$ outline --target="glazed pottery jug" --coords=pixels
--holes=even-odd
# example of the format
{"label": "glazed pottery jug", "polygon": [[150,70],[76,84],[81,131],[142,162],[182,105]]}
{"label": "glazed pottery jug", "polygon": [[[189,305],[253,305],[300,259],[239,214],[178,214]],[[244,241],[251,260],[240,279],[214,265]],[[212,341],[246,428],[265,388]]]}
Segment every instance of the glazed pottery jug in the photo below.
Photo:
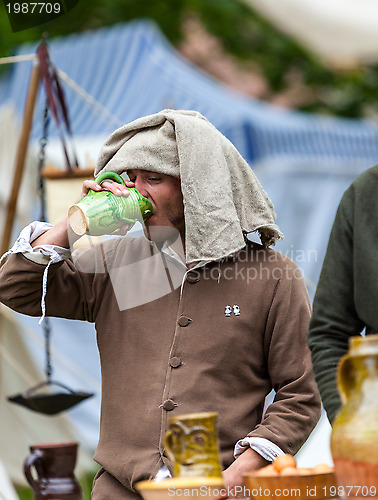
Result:
{"label": "glazed pottery jug", "polygon": [[344,405],[334,420],[331,436],[331,450],[334,462],[336,478],[342,488],[339,492],[340,496],[366,497],[378,495],[378,338],[378,334],[372,335],[351,337],[349,341],[349,351],[340,361],[338,368],[338,385],[342,401]]}
{"label": "glazed pottery jug", "polygon": [[[130,229],[137,221],[144,222],[153,212],[153,207],[149,200],[144,197],[134,188],[128,188],[129,192],[129,196],[118,196],[106,190],[100,191],[89,190],[88,194],[68,209],[68,221],[71,228],[76,234],[81,236],[85,234],[96,236],[116,233],[123,225],[128,224]],[[96,177],[95,181],[99,184],[105,180],[111,180],[119,183],[125,185],[123,178],[119,175],[113,172],[104,172]]]}
{"label": "glazed pottery jug", "polygon": [[219,451],[217,429],[217,420],[218,414],[214,412],[205,412],[174,416],[170,418],[170,425],[164,437],[164,444],[166,455],[174,463],[173,477],[222,477],[222,470],[219,455]]}
{"label": "glazed pottery jug", "polygon": [[[24,463],[24,471],[26,478],[33,490],[35,500],[50,500],[54,499],[65,500],[79,500],[82,498],[80,486],[74,475],[74,470],[76,462],[78,443],[52,443],[46,444],[34,445],[30,447],[30,454],[26,459]],[[35,479],[33,475],[33,469],[35,470],[37,478]]]}

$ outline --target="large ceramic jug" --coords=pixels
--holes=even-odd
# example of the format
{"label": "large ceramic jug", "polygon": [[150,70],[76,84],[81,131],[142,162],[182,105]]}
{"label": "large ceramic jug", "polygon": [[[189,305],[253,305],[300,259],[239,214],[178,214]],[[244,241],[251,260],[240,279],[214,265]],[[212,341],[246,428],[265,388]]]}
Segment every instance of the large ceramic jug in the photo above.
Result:
{"label": "large ceramic jug", "polygon": [[[79,500],[82,498],[80,486],[74,475],[77,453],[77,443],[53,443],[36,445],[30,447],[30,454],[24,462],[24,472],[27,479],[33,490],[35,500],[50,500],[54,499],[65,500]],[[33,470],[35,469],[37,479],[34,478]]]}
{"label": "large ceramic jug", "polygon": [[348,354],[341,358],[338,368],[338,386],[343,404],[343,406],[334,421],[331,436],[331,448],[337,480],[340,486],[340,496],[366,497],[367,496],[378,496],[378,338],[378,334],[364,336],[350,337]]}

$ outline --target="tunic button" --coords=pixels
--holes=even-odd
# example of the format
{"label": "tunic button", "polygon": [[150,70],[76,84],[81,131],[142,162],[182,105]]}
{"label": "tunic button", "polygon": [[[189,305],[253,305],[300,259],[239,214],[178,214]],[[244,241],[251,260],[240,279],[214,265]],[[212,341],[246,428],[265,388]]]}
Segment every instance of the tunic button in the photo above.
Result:
{"label": "tunic button", "polygon": [[181,365],[181,361],[179,357],[172,357],[169,361],[169,363],[172,368],[176,368],[180,366]]}
{"label": "tunic button", "polygon": [[195,271],[192,271],[188,273],[186,279],[189,283],[193,284],[196,283],[200,280],[199,272]]}
{"label": "tunic button", "polygon": [[182,327],[186,327],[192,320],[189,318],[185,316],[181,316],[178,321],[178,324]]}
{"label": "tunic button", "polygon": [[169,399],[165,401],[164,402],[162,406],[164,410],[168,411],[172,411],[174,409],[175,405],[174,401],[170,399]]}

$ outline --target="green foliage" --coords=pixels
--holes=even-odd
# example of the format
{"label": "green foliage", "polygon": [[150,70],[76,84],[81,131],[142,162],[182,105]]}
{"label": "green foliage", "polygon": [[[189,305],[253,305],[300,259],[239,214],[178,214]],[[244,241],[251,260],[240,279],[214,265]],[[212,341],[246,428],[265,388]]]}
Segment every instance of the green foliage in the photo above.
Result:
{"label": "green foliage", "polygon": [[20,500],[33,500],[33,492],[31,488],[22,486],[23,487],[19,486],[21,487],[16,487],[16,492]]}
{"label": "green foliage", "polygon": [[219,38],[223,42],[224,49],[242,62],[252,62],[258,65],[267,80],[272,93],[284,91],[288,85],[289,75],[294,72],[311,91],[313,98],[302,106],[302,110],[353,117],[374,116],[377,111],[375,91],[378,81],[378,65],[364,67],[348,72],[338,72],[328,69],[296,42],[278,31],[240,0],[113,0],[80,0],[77,6],[61,17],[43,25],[12,34],[3,4],[0,5],[0,54],[9,55],[15,46],[26,41],[38,40],[44,31],[48,31],[50,38],[84,30],[93,29],[138,18],[149,18],[155,20],[167,38],[174,44],[178,44],[183,38],[182,23],[186,16],[193,14],[199,18],[208,31]]}

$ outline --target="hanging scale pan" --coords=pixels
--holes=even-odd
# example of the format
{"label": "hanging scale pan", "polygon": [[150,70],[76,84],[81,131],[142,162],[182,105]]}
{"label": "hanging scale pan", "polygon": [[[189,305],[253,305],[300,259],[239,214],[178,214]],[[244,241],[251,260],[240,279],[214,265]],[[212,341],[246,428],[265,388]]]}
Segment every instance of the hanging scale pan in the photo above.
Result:
{"label": "hanging scale pan", "polygon": [[[47,415],[54,415],[66,410],[92,396],[93,396],[93,393],[80,392],[75,392],[59,382],[48,380],[33,387],[26,391],[7,398],[10,402],[18,404],[33,411]],[[60,390],[46,393],[37,392],[45,386],[51,386],[53,385],[58,386],[65,391]]]}
{"label": "hanging scale pan", "polygon": [[[80,392],[76,392],[61,383],[51,380],[52,369],[50,357],[50,327],[49,318],[45,318],[43,324],[45,343],[46,366],[45,370],[47,378],[45,382],[40,383],[24,392],[7,398],[9,402],[18,404],[33,411],[47,415],[54,415],[66,410],[78,404],[93,395],[93,393]],[[57,391],[50,390],[47,392],[39,392],[45,387],[50,388],[52,385],[61,388]]]}

